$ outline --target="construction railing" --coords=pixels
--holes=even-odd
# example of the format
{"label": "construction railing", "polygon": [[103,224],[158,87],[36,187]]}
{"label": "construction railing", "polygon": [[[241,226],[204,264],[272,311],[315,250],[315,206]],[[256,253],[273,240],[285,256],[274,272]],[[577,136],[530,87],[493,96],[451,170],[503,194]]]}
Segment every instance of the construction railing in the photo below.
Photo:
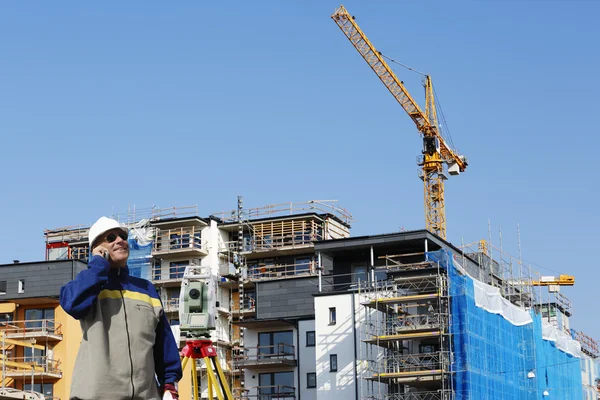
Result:
{"label": "construction railing", "polygon": [[19,377],[28,377],[33,374],[37,375],[41,374],[62,375],[60,367],[60,361],[44,356],[28,356],[24,357],[7,357],[3,359],[0,359],[0,364],[4,364],[3,368],[5,376],[14,378]]}
{"label": "construction railing", "polygon": [[252,399],[256,398],[260,400],[264,400],[279,399],[277,400],[296,399],[296,388],[291,386],[279,385],[274,385],[272,386],[259,386],[248,388],[241,392],[241,399]]}
{"label": "construction railing", "polygon": [[[256,303],[255,299],[250,297],[244,296],[244,298],[242,304],[242,308],[241,312],[254,312],[256,309]],[[231,308],[231,312],[234,313],[240,313],[240,303],[235,301],[232,304]]]}
{"label": "construction railing", "polygon": [[[344,208],[337,206],[337,200],[311,200],[306,202],[271,204],[266,206],[254,208],[249,208],[244,210],[244,219],[253,219],[309,213],[309,212],[316,213],[332,214],[341,220],[346,223],[350,223],[354,217]],[[213,215],[221,219],[225,222],[236,222],[237,218],[237,209],[232,211],[213,213]]]}
{"label": "construction railing", "polygon": [[24,338],[40,336],[53,336],[62,338],[62,324],[56,322],[52,319],[41,319],[39,320],[25,320],[6,322],[0,323],[0,330],[5,337],[14,339],[19,338]]}
{"label": "construction railing", "polygon": [[436,391],[414,392],[407,393],[397,394],[385,394],[385,395],[369,397],[370,400],[450,400],[452,395],[451,391],[447,390],[440,390]]}
{"label": "construction railing", "polygon": [[256,264],[250,263],[248,265],[248,278],[256,280],[265,279],[272,279],[281,277],[300,276],[314,275],[316,273],[314,261],[306,261],[306,262],[287,264],[266,264],[260,263]]}
{"label": "construction railing", "polygon": [[202,228],[193,226],[191,227],[183,227],[174,229],[162,230],[158,230],[156,236],[153,247],[153,251],[156,253],[166,253],[186,251],[190,250],[205,251],[205,245],[203,248],[201,237],[201,232]]}
{"label": "construction railing", "polygon": [[421,330],[439,327],[444,323],[441,313],[429,313],[427,314],[403,315],[395,317],[388,317],[382,320],[379,327],[374,326],[374,331],[371,333],[377,336],[393,335],[403,331],[412,330]]}
{"label": "construction railing", "polygon": [[152,267],[152,277],[153,281],[182,281],[185,269],[189,264],[174,264],[164,268],[160,265],[156,265]]}
{"label": "construction railing", "polygon": [[370,370],[378,374],[402,373],[441,370],[446,370],[449,364],[449,354],[446,352],[431,352],[433,353],[409,354],[398,354],[385,357],[379,361],[374,361],[370,363]]}
{"label": "construction railing", "polygon": [[87,246],[80,246],[78,247],[74,247],[70,248],[70,258],[84,261],[88,260],[89,256],[89,247]]}
{"label": "construction railing", "polygon": [[163,304],[163,308],[165,312],[175,312],[179,311],[179,298],[168,298]]}

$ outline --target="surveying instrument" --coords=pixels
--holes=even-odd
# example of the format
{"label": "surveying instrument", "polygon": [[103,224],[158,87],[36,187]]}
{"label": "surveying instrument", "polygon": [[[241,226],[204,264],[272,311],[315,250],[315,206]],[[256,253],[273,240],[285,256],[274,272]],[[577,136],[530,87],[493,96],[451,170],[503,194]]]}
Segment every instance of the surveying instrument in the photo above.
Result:
{"label": "surveying instrument", "polygon": [[181,352],[182,369],[184,372],[189,360],[192,359],[192,368],[193,400],[199,400],[199,387],[196,366],[196,359],[203,359],[207,370],[207,380],[208,398],[213,400],[215,392],[218,400],[233,400],[232,394],[217,356],[217,352],[210,339],[211,331],[215,330],[216,309],[214,298],[216,282],[213,278],[210,267],[190,265],[185,268],[180,294],[180,305],[179,314],[181,331],[186,334],[186,344]]}

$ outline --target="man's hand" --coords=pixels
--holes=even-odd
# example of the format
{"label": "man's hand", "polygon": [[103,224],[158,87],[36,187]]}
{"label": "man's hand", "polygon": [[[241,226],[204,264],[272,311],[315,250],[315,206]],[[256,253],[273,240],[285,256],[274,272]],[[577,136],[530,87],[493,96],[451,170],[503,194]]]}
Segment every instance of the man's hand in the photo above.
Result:
{"label": "man's hand", "polygon": [[[104,246],[103,245],[99,245],[95,247],[92,252],[92,255],[98,255],[107,259],[108,261],[109,257],[109,253],[108,249]],[[105,254],[106,252],[106,256],[105,258]]]}
{"label": "man's hand", "polygon": [[178,392],[174,385],[174,384],[166,383],[168,384],[165,384],[163,390],[164,388],[163,400],[169,400],[173,399],[175,400],[179,399]]}

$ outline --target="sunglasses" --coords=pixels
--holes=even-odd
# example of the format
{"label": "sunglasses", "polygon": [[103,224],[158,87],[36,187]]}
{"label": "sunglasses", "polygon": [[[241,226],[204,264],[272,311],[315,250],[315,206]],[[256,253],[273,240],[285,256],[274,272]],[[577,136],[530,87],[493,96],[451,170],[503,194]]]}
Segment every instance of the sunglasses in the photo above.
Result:
{"label": "sunglasses", "polygon": [[116,237],[120,237],[122,240],[127,241],[128,237],[128,236],[126,233],[122,232],[117,234],[113,233],[108,234],[105,239],[108,243],[112,243],[118,238]]}

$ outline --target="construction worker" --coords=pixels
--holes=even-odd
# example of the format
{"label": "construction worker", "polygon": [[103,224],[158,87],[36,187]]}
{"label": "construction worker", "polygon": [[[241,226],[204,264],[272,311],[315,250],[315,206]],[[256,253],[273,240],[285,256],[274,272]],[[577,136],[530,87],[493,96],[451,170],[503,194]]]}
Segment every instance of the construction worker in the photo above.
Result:
{"label": "construction worker", "polygon": [[89,229],[89,243],[91,254],[88,269],[81,272],[70,282],[61,288],[60,304],[67,313],[80,322],[83,334],[73,372],[70,399],[155,400],[178,398],[176,383],[181,379],[182,371],[179,350],[155,288],[149,281],[130,276],[127,264],[129,253],[127,229],[114,219],[102,217]]}

